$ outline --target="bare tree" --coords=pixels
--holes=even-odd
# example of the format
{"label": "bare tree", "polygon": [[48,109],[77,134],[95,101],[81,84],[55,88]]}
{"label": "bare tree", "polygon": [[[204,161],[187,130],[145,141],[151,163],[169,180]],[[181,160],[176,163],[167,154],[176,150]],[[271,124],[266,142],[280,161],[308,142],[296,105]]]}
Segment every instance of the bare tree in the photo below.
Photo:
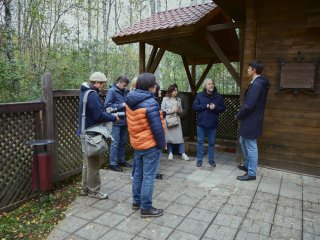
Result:
{"label": "bare tree", "polygon": [[152,16],[156,11],[155,10],[155,0],[149,0],[150,7],[151,13]]}

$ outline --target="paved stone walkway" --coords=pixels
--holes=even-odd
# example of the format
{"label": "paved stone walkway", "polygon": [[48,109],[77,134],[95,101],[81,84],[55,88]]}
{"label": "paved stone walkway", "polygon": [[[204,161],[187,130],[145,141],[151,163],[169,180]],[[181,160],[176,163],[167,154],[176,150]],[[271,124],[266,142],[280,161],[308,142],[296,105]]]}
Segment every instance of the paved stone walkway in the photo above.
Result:
{"label": "paved stone walkway", "polygon": [[217,168],[212,168],[206,161],[201,168],[196,168],[194,157],[189,162],[178,159],[176,155],[173,161],[167,160],[164,153],[161,162],[161,171],[164,175],[164,179],[156,182],[154,194],[154,206],[158,208],[165,208],[163,217],[142,219],[138,211],[131,210],[131,182],[130,178],[131,170],[127,170],[123,173],[101,170],[102,190],[109,193],[109,199],[101,201],[86,197],[78,197],[66,213],[66,216],[50,234],[48,240],[61,239],[73,240],[88,239],[122,240],[131,239],[137,240],[150,239],[179,239],[183,240],[212,239],[225,240],[230,239],[249,240],[264,239],[320,239],[320,179],[315,177],[290,173],[263,168],[259,168],[257,181],[241,182],[236,180],[236,176],[244,173],[236,168],[235,155],[230,153],[218,152],[216,156]]}

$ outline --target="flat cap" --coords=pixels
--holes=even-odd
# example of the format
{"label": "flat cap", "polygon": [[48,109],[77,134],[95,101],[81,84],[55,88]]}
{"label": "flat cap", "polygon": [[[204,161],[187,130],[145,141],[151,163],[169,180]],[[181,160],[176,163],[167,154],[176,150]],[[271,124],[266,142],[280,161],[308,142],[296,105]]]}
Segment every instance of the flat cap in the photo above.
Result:
{"label": "flat cap", "polygon": [[105,82],[107,81],[107,77],[105,76],[106,75],[100,72],[94,72],[89,78],[90,81],[95,82]]}

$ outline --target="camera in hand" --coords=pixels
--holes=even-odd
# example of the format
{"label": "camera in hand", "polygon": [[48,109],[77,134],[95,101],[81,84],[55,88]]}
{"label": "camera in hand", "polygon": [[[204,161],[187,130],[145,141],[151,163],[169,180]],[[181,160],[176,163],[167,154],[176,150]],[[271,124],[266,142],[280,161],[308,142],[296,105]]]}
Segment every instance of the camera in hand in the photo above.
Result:
{"label": "camera in hand", "polygon": [[119,110],[116,108],[108,107],[106,110],[106,112],[111,114],[115,116],[117,116],[121,119],[125,117],[125,112],[121,111],[117,111]]}

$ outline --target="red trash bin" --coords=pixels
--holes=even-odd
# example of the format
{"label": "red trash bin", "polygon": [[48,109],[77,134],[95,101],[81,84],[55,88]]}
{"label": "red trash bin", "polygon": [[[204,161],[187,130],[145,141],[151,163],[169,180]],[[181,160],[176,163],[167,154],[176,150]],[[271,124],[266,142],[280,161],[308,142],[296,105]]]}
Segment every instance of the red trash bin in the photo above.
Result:
{"label": "red trash bin", "polygon": [[[52,176],[51,161],[51,157],[49,153],[47,152],[37,152],[37,153],[33,155],[32,172],[32,183],[33,191],[38,191],[36,190],[45,191],[50,190],[52,185],[52,180],[51,182]],[[39,178],[39,184],[40,186],[38,190],[38,188],[38,184],[37,175]],[[37,171],[37,166],[36,164],[38,160],[38,174]]]}

